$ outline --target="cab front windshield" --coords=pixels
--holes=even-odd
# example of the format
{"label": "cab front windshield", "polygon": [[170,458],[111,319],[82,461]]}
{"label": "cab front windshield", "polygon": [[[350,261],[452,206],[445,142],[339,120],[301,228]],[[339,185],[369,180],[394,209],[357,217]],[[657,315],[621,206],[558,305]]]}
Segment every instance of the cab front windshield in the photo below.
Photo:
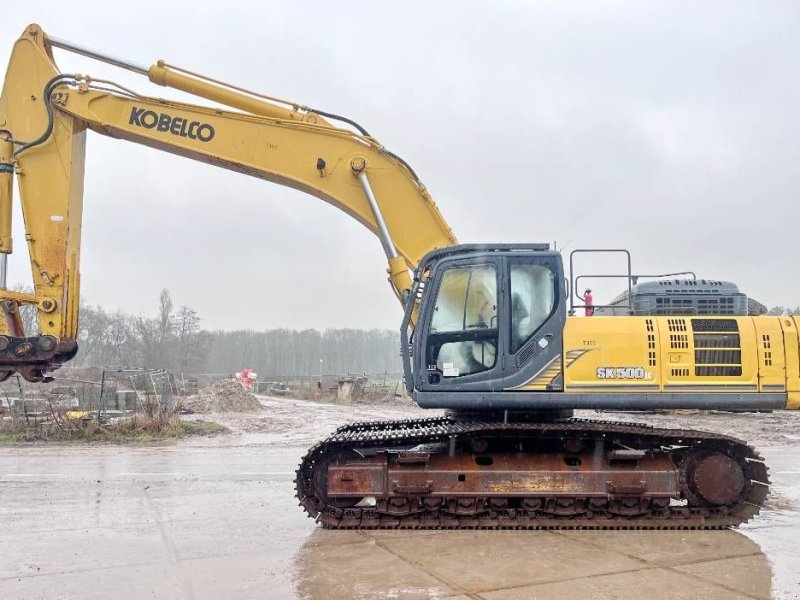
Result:
{"label": "cab front windshield", "polygon": [[427,365],[433,366],[446,377],[458,377],[488,370],[496,365],[498,329],[497,306],[497,275],[494,265],[479,265],[467,267],[456,267],[448,269],[442,277],[431,322],[427,347]]}

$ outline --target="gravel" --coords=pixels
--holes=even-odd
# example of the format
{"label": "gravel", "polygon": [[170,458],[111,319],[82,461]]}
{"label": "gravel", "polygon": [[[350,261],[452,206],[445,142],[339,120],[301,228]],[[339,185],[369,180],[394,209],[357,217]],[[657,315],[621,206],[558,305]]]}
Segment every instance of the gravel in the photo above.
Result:
{"label": "gravel", "polygon": [[265,410],[254,395],[244,390],[240,384],[231,380],[221,380],[213,383],[200,391],[197,395],[190,396],[183,402],[183,408],[186,412],[199,413],[255,412]]}

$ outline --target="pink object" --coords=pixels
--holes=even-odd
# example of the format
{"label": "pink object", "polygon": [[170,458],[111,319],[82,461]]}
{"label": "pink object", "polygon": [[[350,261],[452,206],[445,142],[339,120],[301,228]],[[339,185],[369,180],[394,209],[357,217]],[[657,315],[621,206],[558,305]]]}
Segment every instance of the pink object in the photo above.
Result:
{"label": "pink object", "polygon": [[593,297],[590,290],[587,290],[584,297],[585,311],[585,316],[589,317],[593,316],[594,310],[593,301]]}
{"label": "pink object", "polygon": [[257,374],[250,369],[246,368],[240,372],[235,374],[235,380],[241,384],[245,389],[251,389],[253,386],[257,379]]}

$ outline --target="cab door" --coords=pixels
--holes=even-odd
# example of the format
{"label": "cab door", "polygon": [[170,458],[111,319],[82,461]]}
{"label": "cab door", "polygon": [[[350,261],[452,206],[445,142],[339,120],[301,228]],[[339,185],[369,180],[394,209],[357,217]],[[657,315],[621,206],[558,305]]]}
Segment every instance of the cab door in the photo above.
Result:
{"label": "cab door", "polygon": [[504,263],[502,258],[489,255],[478,259],[447,260],[436,265],[430,277],[431,289],[427,290],[421,317],[421,325],[414,335],[424,335],[415,345],[415,368],[417,389],[421,391],[457,391],[502,389],[502,360],[499,352],[508,335],[501,326],[500,308],[503,300]]}

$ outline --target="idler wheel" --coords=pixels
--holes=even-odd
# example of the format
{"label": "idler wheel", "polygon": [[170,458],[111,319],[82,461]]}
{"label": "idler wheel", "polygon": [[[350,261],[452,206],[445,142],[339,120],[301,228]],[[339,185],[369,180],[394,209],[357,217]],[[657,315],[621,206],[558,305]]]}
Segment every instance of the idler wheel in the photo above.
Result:
{"label": "idler wheel", "polygon": [[740,466],[733,458],[721,453],[715,453],[702,458],[695,466],[690,478],[693,490],[701,499],[711,504],[720,505],[730,504],[740,497],[745,485],[745,477]]}

